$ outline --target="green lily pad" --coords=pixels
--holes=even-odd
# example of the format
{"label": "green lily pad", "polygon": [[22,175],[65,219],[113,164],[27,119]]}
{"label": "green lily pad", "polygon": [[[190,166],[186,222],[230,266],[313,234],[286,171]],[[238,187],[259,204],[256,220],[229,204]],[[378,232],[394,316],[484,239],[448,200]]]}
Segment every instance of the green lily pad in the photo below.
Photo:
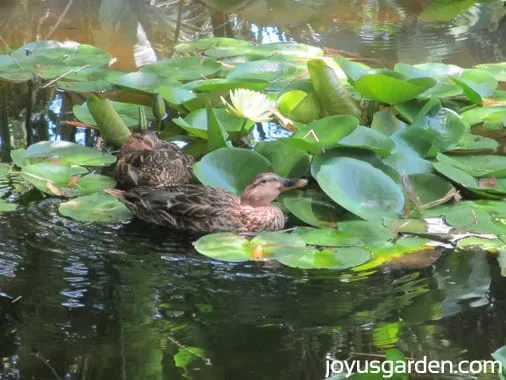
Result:
{"label": "green lily pad", "polygon": [[190,53],[196,50],[205,50],[209,49],[214,48],[228,47],[237,49],[244,48],[250,48],[255,47],[253,43],[249,41],[231,38],[221,37],[212,37],[210,38],[204,38],[189,42],[182,43],[175,45],[175,51],[179,53]]}
{"label": "green lily pad", "polygon": [[300,43],[289,41],[291,42],[281,42],[269,43],[260,45],[257,49],[263,52],[271,52],[276,55],[291,56],[306,58],[310,57],[323,56],[324,53],[322,49],[318,47]]}
{"label": "green lily pad", "polygon": [[[207,110],[204,108],[200,108],[187,115],[184,119],[180,117],[173,119],[174,123],[191,134],[200,138],[207,139],[208,137],[208,125]],[[240,132],[243,127],[247,131],[253,124],[250,122],[246,122],[246,126],[244,119],[232,115],[222,108],[213,108],[216,117],[226,132],[232,133],[236,132]]]}
{"label": "green lily pad", "polygon": [[443,199],[454,188],[450,182],[441,176],[431,173],[417,173],[409,176],[409,182],[422,204],[426,204]]}
{"label": "green lily pad", "polygon": [[395,117],[391,110],[385,110],[383,111],[378,111],[373,115],[373,119],[371,125],[371,129],[375,130],[382,133],[387,136],[391,135],[396,131],[407,126],[408,125]]}
{"label": "green lily pad", "polygon": [[433,171],[432,163],[420,157],[421,156],[414,152],[411,153],[407,152],[400,152],[398,153],[394,153],[386,157],[383,162],[393,168],[397,170],[400,174],[405,173],[409,175],[423,173],[429,173]]}
{"label": "green lily pad", "polygon": [[363,63],[350,61],[342,56],[338,56],[334,58],[334,59],[347,76],[349,81],[352,83],[356,82],[359,78],[368,73],[372,69]]}
{"label": "green lily pad", "polygon": [[456,16],[462,12],[472,7],[476,4],[476,0],[463,0],[456,2],[449,2],[440,0],[436,0],[428,4],[423,10],[419,16],[419,19],[425,21],[434,21],[447,22],[451,20]]}
{"label": "green lily pad", "polygon": [[238,65],[231,71],[227,75],[227,79],[258,79],[270,82],[272,82],[289,79],[294,77],[301,73],[301,70],[294,65],[290,63],[279,60],[257,60],[259,61],[248,62]]}
{"label": "green lily pad", "polygon": [[16,204],[7,202],[3,199],[0,199],[0,213],[6,212],[10,212],[16,210],[18,206]]}
{"label": "green lily pad", "polygon": [[299,219],[308,224],[317,227],[334,227],[343,211],[334,202],[324,195],[319,193],[310,193],[300,197],[283,197],[283,203],[287,209]]}
{"label": "green lily pad", "polygon": [[145,72],[132,72],[120,76],[112,80],[112,83],[123,89],[144,94],[152,95],[158,92],[158,90],[162,85],[169,86],[177,86],[178,82],[174,79],[160,76],[155,73]]}
{"label": "green lily pad", "polygon": [[487,150],[491,152],[495,152],[499,146],[499,142],[497,140],[490,138],[473,134],[468,132],[466,132],[459,141],[454,150],[479,151],[483,151]]}
{"label": "green lily pad", "polygon": [[377,221],[350,220],[338,222],[336,228],[298,228],[294,233],[304,240],[309,245],[337,247],[355,247],[368,245],[370,246],[383,244],[393,238],[393,232]]}
{"label": "green lily pad", "polygon": [[499,63],[488,63],[476,65],[475,68],[485,71],[486,71],[493,75],[494,77],[497,81],[506,82],[506,62],[501,62]]}
{"label": "green lily pad", "polygon": [[263,232],[255,237],[250,241],[240,235],[233,233],[216,233],[207,235],[200,238],[194,243],[194,247],[199,253],[217,260],[226,261],[237,262],[253,260],[259,260],[272,259],[289,255],[294,251],[305,247],[305,242],[295,235],[279,232]]}
{"label": "green lily pad", "polygon": [[269,85],[268,81],[257,79],[239,79],[239,80],[223,78],[212,78],[210,79],[205,79],[189,82],[181,86],[181,88],[194,91],[198,93],[217,92],[227,92],[231,90],[240,88],[261,91],[265,89]]}
{"label": "green lily pad", "polygon": [[[131,103],[126,103],[113,101],[109,101],[117,112],[125,124],[129,127],[136,127],[140,124],[139,119],[139,107],[144,107],[144,111],[146,115],[146,117],[150,119],[154,118],[153,112],[151,107],[141,106]],[[77,119],[83,122],[96,126],[97,124],[93,117],[89,111],[87,103],[82,104],[73,106],[73,112]]]}
{"label": "green lily pad", "polygon": [[208,132],[208,147],[210,151],[220,148],[225,147],[231,146],[230,140],[228,142],[229,136],[225,130],[224,126],[217,117],[216,113],[212,107],[207,107]]}
{"label": "green lily pad", "polygon": [[141,70],[141,72],[158,74],[163,77],[167,77],[173,80],[185,80],[183,81],[195,80],[205,78],[217,73],[222,66],[215,59],[205,58],[197,56],[190,57],[174,58],[158,61],[145,66]]}
{"label": "green lily pad", "polygon": [[25,163],[26,155],[26,149],[22,148],[18,148],[20,149],[11,150],[10,155],[10,157],[14,164],[18,167],[23,167]]}
{"label": "green lily pad", "polygon": [[364,97],[384,103],[391,104],[395,104],[405,102],[412,99],[421,94],[436,84],[435,80],[431,78],[418,78],[403,80],[384,74],[368,74],[360,77],[356,82],[354,86]]}
{"label": "green lily pad", "polygon": [[285,116],[294,121],[298,121],[304,123],[312,122],[320,116],[321,110],[320,104],[316,95],[313,91],[309,94],[301,90],[292,90],[284,93],[277,99],[277,105],[280,112]]}
{"label": "green lily pad", "polygon": [[383,157],[389,155],[395,146],[394,142],[389,137],[382,133],[371,128],[360,126],[358,126],[349,134],[339,140],[339,146],[360,148],[369,150]]}
{"label": "green lily pad", "polygon": [[447,163],[461,169],[475,177],[506,177],[506,157],[497,155],[462,155],[446,156],[440,153],[437,157],[438,161]]}
{"label": "green lily pad", "polygon": [[358,127],[359,121],[355,117],[348,115],[333,115],[317,120],[302,128],[290,138],[282,138],[278,140],[297,148],[305,150],[312,153],[317,153],[324,149],[328,149],[337,146],[340,140],[351,133]]}
{"label": "green lily pad", "polygon": [[481,107],[473,108],[463,112],[461,115],[462,120],[471,126],[487,121],[499,120],[501,121],[506,118],[506,106],[493,106],[489,107]]}
{"label": "green lily pad", "polygon": [[101,191],[105,189],[112,188],[116,185],[116,181],[111,177],[93,173],[80,177],[76,177],[76,182],[72,184],[72,188],[80,195],[86,195],[94,193]]}
{"label": "green lily pad", "polygon": [[112,223],[116,223],[120,221],[132,219],[133,216],[126,206],[114,197],[104,193],[97,193],[76,198],[60,204],[58,210],[61,215],[68,217],[81,222]]}
{"label": "green lily pad", "polygon": [[21,177],[30,183],[34,186],[34,187],[43,192],[50,195],[55,195],[62,196],[66,195],[64,188],[66,188],[73,174],[72,168],[70,164],[47,162],[40,162],[22,166]]}
{"label": "green lily pad", "polygon": [[118,77],[125,74],[124,72],[105,68],[90,67],[66,74],[63,80],[58,81],[57,84],[60,89],[76,92],[96,92],[112,90],[116,88],[112,82]]}
{"label": "green lily pad", "polygon": [[351,158],[342,157],[329,160],[320,166],[316,176],[316,180],[327,195],[340,205],[356,215],[368,220],[400,213],[404,205],[404,196],[402,190],[390,177],[380,170],[365,162]]}
{"label": "green lily pad", "polygon": [[198,162],[193,165],[195,174],[201,183],[207,185],[223,188],[237,195],[241,195],[243,190],[257,174],[272,171],[272,167],[269,161],[260,154],[248,149],[238,148],[221,148],[207,154]]}
{"label": "green lily pad", "polygon": [[281,176],[295,178],[304,177],[308,175],[310,163],[309,155],[304,150],[284,144],[283,141],[276,141],[260,142],[255,145],[255,151],[259,153],[270,161],[275,173]]}
{"label": "green lily pad", "polygon": [[320,250],[308,247],[304,249],[300,249],[296,251],[292,255],[288,255],[278,258],[278,261],[285,265],[296,268],[311,269],[337,269],[342,270],[351,268],[363,264],[371,259],[371,253],[367,250],[358,247],[330,248]]}
{"label": "green lily pad", "polygon": [[108,153],[104,153],[92,148],[66,141],[42,141],[31,145],[25,150],[25,160],[28,159],[28,160],[42,157],[53,158],[57,159],[59,162],[87,166],[106,166],[116,162],[116,157]]}
{"label": "green lily pad", "polygon": [[478,188],[478,183],[477,179],[472,176],[465,171],[461,169],[455,167],[442,162],[434,162],[433,165],[436,170],[443,175],[448,178],[452,181],[458,184],[467,188]]}
{"label": "green lily pad", "polygon": [[104,66],[110,61],[110,56],[96,47],[71,41],[38,41],[24,45],[16,50],[10,55],[0,55],[0,78],[15,82],[31,80],[34,75],[47,80],[56,78],[73,70],[83,69],[89,65],[96,67]]}

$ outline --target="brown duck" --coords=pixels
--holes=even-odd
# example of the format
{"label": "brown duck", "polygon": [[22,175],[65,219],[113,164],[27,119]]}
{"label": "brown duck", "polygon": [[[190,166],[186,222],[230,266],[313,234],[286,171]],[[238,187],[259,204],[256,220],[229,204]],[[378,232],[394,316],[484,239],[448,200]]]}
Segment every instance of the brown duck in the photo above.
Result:
{"label": "brown duck", "polygon": [[137,186],[154,186],[173,185],[189,183],[193,182],[193,174],[192,170],[193,158],[185,154],[178,146],[173,143],[159,140],[155,135],[149,132],[137,132],[132,134],[122,146],[120,152],[115,171],[115,178],[117,182],[117,187],[123,189],[128,189]]}
{"label": "brown duck", "polygon": [[197,233],[206,233],[230,231],[245,232],[273,231],[283,229],[285,222],[285,217],[282,211],[271,203],[281,192],[291,189],[306,186],[307,180],[303,179],[289,179],[281,177],[273,173],[263,173],[256,176],[244,191],[241,198],[223,189],[214,187],[190,184],[174,186],[154,187],[138,187],[125,191],[113,189],[105,190],[110,194],[116,197],[129,208],[137,218],[150,223],[168,227],[172,229]]}

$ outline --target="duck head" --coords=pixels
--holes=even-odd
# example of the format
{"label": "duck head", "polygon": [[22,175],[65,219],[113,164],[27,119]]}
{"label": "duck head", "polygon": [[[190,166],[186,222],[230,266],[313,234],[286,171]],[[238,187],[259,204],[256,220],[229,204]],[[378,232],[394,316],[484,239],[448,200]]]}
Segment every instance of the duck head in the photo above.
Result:
{"label": "duck head", "polygon": [[281,177],[273,173],[261,173],[255,177],[251,183],[246,187],[241,198],[241,204],[256,207],[269,206],[271,202],[277,198],[280,193],[291,189],[303,187],[308,183],[307,179],[292,179]]}
{"label": "duck head", "polygon": [[147,131],[139,132],[132,133],[130,137],[122,144],[120,151],[120,156],[134,151],[147,150],[153,150],[155,146],[160,140],[152,133]]}

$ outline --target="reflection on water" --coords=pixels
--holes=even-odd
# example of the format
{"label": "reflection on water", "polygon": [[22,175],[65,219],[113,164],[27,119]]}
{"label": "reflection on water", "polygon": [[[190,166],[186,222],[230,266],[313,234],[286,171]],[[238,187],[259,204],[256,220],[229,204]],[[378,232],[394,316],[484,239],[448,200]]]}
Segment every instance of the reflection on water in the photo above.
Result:
{"label": "reflection on water", "polygon": [[[32,199],[19,188],[11,194],[0,184],[1,195],[20,199],[27,205],[15,212],[0,215],[0,355],[3,359],[0,379],[236,379],[323,379],[326,357],[346,358],[352,353],[380,353],[394,345],[413,358],[427,355],[434,359],[488,359],[490,353],[504,343],[506,288],[495,260],[479,252],[448,252],[431,269],[404,271],[395,268],[372,274],[337,274],[329,271],[304,271],[258,263],[220,263],[198,255],[184,236],[167,236],[167,232],[139,223],[107,226],[77,223],[57,215],[57,199]],[[504,9],[501,1],[479,4],[446,23],[421,21],[420,17],[428,1],[291,1],[227,1],[227,9],[218,9],[219,0],[177,2],[109,0],[5,0],[0,3],[0,36],[12,47],[39,38],[71,39],[103,47],[117,58],[116,68],[132,69],[148,61],[171,54],[173,42],[209,35],[232,35],[261,42],[295,40],[346,51],[387,64],[400,60],[407,62],[443,60],[465,66],[480,62],[504,60]],[[26,103],[31,90],[24,85],[0,86],[8,111],[10,138],[2,138],[2,158],[8,158],[7,150],[35,140],[64,138],[90,145],[94,143],[94,133],[69,128],[60,122],[69,117],[72,105],[84,101],[77,95],[42,89],[28,111]],[[255,130],[255,138],[267,140],[283,136],[284,131],[271,128]],[[23,135],[27,123],[34,134]]]}

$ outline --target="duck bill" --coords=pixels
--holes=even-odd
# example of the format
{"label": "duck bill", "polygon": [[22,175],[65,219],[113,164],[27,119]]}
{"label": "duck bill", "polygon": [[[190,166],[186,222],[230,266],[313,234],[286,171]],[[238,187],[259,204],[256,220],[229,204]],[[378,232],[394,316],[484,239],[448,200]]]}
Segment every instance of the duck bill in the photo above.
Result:
{"label": "duck bill", "polygon": [[308,184],[308,180],[306,179],[292,179],[284,178],[283,177],[282,182],[283,187],[282,187],[281,191],[285,191],[306,186]]}

